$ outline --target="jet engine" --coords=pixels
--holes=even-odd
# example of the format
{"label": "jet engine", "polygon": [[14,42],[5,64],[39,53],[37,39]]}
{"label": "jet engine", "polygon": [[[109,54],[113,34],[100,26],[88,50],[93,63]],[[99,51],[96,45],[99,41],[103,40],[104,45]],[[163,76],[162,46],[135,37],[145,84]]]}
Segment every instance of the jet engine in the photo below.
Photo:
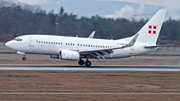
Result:
{"label": "jet engine", "polygon": [[79,52],[68,50],[61,50],[59,55],[59,59],[66,60],[79,60],[80,59],[80,55]]}

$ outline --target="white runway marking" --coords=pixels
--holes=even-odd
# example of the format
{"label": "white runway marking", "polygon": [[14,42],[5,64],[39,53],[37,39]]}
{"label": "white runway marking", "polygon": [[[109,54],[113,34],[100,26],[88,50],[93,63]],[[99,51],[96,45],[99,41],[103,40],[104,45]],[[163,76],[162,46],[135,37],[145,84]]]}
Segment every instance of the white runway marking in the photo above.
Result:
{"label": "white runway marking", "polygon": [[0,65],[0,71],[103,71],[101,72],[106,71],[111,71],[109,72],[118,71],[128,71],[126,72],[134,71],[145,72],[143,71],[148,72],[180,72],[180,66],[138,66],[130,65],[132,66],[124,65],[126,66],[121,65],[117,66],[100,66],[102,65],[89,67],[79,66],[71,66],[55,65]]}
{"label": "white runway marking", "polygon": [[28,94],[33,95],[180,95],[180,93],[114,93],[108,92],[110,93],[98,92],[0,92],[0,94],[7,95],[30,95]]}

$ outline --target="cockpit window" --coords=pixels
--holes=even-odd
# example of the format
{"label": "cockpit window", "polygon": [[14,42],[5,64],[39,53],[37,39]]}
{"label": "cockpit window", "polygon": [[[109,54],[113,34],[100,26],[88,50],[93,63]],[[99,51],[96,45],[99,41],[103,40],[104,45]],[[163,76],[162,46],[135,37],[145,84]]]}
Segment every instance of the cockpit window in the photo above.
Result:
{"label": "cockpit window", "polygon": [[22,39],[18,38],[13,39],[16,41],[22,41]]}

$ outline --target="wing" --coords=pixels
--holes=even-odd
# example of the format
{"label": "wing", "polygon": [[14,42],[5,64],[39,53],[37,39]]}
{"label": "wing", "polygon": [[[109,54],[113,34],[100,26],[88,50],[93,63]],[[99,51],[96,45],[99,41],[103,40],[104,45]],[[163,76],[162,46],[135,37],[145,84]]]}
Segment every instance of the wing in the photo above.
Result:
{"label": "wing", "polygon": [[79,50],[79,53],[84,56],[86,56],[84,55],[88,56],[98,59],[105,59],[104,55],[105,56],[106,55],[110,57],[112,56],[109,54],[113,53],[113,50],[126,48],[129,47],[133,46],[135,43],[137,39],[139,34],[135,35],[135,37],[129,42],[130,43],[124,46],[125,45],[123,45],[119,47],[110,48],[100,49],[90,49],[86,50],[88,49],[83,49]]}
{"label": "wing", "polygon": [[113,49],[93,49],[89,50],[80,50],[79,53],[84,56],[84,55],[88,56],[87,55],[94,58],[99,59],[105,59],[104,55],[109,55],[109,57],[112,52],[113,54]]}

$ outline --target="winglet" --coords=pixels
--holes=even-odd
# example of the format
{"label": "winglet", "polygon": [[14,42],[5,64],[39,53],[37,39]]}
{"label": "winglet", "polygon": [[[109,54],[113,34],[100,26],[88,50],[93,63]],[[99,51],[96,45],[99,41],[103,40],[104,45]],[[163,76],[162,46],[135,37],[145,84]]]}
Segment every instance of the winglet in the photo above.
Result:
{"label": "winglet", "polygon": [[122,47],[123,48],[130,47],[134,45],[139,35],[140,34],[136,34],[134,38],[130,41],[130,43]]}
{"label": "winglet", "polygon": [[88,38],[93,38],[95,33],[95,32],[94,30]]}

